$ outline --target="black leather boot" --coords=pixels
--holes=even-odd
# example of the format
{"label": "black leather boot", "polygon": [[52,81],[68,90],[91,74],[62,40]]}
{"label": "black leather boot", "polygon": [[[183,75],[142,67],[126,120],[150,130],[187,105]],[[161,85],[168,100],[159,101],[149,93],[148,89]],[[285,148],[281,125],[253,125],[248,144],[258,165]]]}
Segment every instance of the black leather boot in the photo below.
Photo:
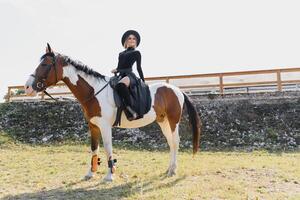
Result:
{"label": "black leather boot", "polygon": [[116,89],[118,93],[121,97],[123,100],[124,105],[125,103],[125,107],[127,110],[131,115],[132,116],[128,117],[128,121],[129,119],[130,121],[136,119],[138,116],[136,112],[132,109],[132,104],[130,98],[130,92],[127,86],[123,83],[119,83],[116,85]]}

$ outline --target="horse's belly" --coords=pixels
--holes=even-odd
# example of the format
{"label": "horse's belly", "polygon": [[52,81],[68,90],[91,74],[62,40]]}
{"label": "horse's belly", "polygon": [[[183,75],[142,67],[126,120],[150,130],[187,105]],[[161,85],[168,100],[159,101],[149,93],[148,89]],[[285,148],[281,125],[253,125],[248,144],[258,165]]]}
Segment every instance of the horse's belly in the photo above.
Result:
{"label": "horse's belly", "polygon": [[156,116],[155,112],[153,108],[151,108],[148,113],[147,113],[141,118],[136,120],[130,121],[128,121],[125,114],[123,113],[122,112],[121,121],[121,126],[118,127],[123,128],[137,128],[145,126],[155,121],[156,117]]}

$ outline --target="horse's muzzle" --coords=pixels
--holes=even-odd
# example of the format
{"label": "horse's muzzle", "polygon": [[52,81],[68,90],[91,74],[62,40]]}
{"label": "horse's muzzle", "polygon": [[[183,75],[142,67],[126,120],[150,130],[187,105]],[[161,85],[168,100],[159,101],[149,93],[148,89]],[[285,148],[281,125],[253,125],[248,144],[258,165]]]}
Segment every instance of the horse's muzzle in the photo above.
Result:
{"label": "horse's muzzle", "polygon": [[31,87],[33,86],[26,86],[25,84],[24,89],[25,87],[25,92],[27,96],[36,96],[37,94],[37,92]]}

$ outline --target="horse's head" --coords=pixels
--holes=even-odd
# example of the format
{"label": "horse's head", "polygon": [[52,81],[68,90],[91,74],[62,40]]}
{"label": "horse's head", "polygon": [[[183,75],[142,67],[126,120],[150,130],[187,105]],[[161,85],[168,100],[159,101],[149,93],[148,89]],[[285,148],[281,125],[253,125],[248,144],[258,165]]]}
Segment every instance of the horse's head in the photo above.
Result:
{"label": "horse's head", "polygon": [[26,94],[32,96],[36,96],[37,92],[40,92],[46,90],[46,88],[52,85],[54,85],[59,81],[61,80],[62,76],[61,63],[58,57],[52,50],[49,44],[47,44],[46,53],[41,57],[41,61],[40,63],[33,74],[31,74],[27,81],[25,85],[25,90]]}

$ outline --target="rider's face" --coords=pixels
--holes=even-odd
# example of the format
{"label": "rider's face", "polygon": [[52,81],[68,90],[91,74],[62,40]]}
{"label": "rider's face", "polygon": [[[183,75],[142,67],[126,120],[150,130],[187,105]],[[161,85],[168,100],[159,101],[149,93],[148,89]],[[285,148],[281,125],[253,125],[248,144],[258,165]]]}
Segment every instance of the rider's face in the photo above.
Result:
{"label": "rider's face", "polygon": [[136,45],[137,41],[136,42],[136,37],[133,35],[129,35],[126,41],[127,45],[127,49],[129,47],[134,47],[135,49]]}

